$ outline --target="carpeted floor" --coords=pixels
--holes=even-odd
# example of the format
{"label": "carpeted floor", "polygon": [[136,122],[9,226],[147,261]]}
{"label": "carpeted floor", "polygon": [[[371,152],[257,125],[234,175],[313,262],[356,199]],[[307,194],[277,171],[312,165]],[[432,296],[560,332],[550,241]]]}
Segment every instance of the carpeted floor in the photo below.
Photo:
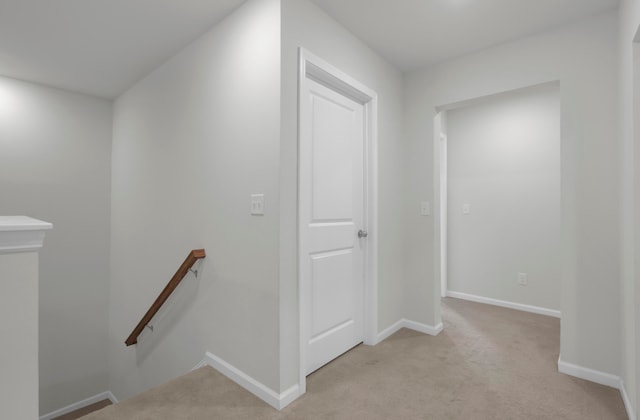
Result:
{"label": "carpeted floor", "polygon": [[557,373],[557,363],[559,348],[559,319],[448,298],[443,301],[444,331],[435,338],[404,329],[375,347],[361,345],[309,376],[307,383],[307,393],[282,411],[278,412],[210,367],[202,368],[120,403],[88,415],[83,420],[120,419],[124,420],[149,419],[159,420],[196,419],[455,419],[507,419],[511,420],[530,419],[627,419],[622,400],[617,390]]}

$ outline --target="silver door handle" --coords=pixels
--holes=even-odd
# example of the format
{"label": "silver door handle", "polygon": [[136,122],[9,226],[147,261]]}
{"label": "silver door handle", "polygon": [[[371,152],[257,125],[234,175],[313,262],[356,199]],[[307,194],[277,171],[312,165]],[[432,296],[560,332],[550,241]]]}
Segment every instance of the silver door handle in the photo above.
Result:
{"label": "silver door handle", "polygon": [[365,231],[361,229],[361,230],[358,231],[358,237],[361,238],[366,238],[368,236],[368,232]]}

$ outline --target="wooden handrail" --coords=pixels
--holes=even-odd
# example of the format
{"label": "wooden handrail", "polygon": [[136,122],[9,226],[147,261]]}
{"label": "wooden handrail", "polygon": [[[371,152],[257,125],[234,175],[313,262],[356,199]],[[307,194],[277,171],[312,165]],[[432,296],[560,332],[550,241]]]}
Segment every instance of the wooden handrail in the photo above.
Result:
{"label": "wooden handrail", "polygon": [[207,257],[206,256],[204,248],[191,251],[169,282],[165,287],[138,324],[133,330],[125,342],[126,346],[130,346],[137,343],[138,337],[168,298],[177,287],[197,260]]}

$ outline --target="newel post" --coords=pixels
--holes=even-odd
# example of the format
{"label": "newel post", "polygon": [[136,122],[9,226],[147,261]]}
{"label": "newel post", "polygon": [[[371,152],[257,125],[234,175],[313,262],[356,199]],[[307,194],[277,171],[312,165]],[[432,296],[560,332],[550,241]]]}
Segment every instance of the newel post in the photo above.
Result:
{"label": "newel post", "polygon": [[9,419],[39,419],[38,336],[38,288],[39,280],[38,251],[42,246],[46,230],[52,229],[52,224],[23,216],[0,216],[0,397],[1,417]]}

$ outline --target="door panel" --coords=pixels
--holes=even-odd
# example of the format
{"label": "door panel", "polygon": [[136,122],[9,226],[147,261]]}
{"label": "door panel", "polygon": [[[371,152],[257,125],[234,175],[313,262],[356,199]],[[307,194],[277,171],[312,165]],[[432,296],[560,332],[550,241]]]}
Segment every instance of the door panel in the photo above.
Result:
{"label": "door panel", "polygon": [[355,119],[354,110],[333,101],[325,96],[321,96],[318,92],[313,92],[311,97],[313,122],[312,133],[312,221],[353,220],[353,182],[347,182],[353,178],[353,150],[355,146],[351,140],[354,133],[352,127]]}
{"label": "door panel", "polygon": [[[351,279],[353,262],[353,253],[351,249],[311,256],[311,309],[312,307],[311,341],[326,333],[337,326],[342,326],[353,318],[351,308],[354,294],[353,285]],[[331,305],[326,304],[331,301]]]}
{"label": "door panel", "polygon": [[364,259],[363,255],[364,239],[358,239],[357,231],[363,228],[364,194],[363,174],[364,138],[364,106],[339,93],[311,80],[306,80],[306,88],[300,110],[301,126],[300,157],[300,213],[301,283],[304,317],[307,323],[308,337],[303,338],[307,344],[307,373],[311,372],[363,341]]}

